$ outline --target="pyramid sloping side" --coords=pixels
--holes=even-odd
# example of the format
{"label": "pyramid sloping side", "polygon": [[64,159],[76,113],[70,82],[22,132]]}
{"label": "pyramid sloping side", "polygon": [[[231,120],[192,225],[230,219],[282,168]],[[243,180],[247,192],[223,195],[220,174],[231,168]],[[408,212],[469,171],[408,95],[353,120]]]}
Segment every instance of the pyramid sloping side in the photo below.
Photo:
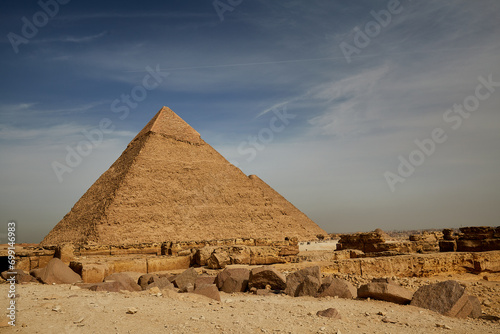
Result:
{"label": "pyramid sloping side", "polygon": [[112,203],[115,194],[141,148],[146,138],[133,140],[122,154],[112,165],[86,192],[77,202],[71,210],[49,233],[42,241],[40,245],[54,245],[66,242],[81,243],[98,241],[97,226],[106,220],[105,213],[107,206]]}
{"label": "pyramid sloping side", "polygon": [[[248,177],[225,159],[209,145],[189,131],[182,131],[181,135],[171,136],[162,129],[155,131],[156,119],[146,131],[141,131],[113,166],[127,163],[126,172],[112,179],[106,173],[93,185],[72,210],[44,240],[45,244],[70,240],[60,237],[57,232],[70,230],[72,225],[88,221],[80,207],[90,208],[100,200],[86,195],[97,185],[101,190],[105,190],[101,183],[111,179],[115,185],[113,193],[104,198],[111,200],[100,206],[103,211],[91,217],[92,234],[88,234],[89,241],[94,241],[100,244],[109,244],[220,239],[242,237],[265,237],[277,240],[295,236],[302,240],[314,238],[317,234],[325,232],[290,203],[257,177]],[[170,112],[169,108],[165,113],[155,116],[161,119]],[[93,205],[79,202],[93,200]]]}
{"label": "pyramid sloping side", "polygon": [[273,198],[273,201],[278,205],[282,206],[287,214],[293,218],[295,223],[290,226],[295,233],[302,233],[307,235],[307,239],[314,239],[318,234],[322,234],[326,235],[327,233],[323,230],[306,215],[301,211],[295,207],[292,203],[287,200],[280,194],[257,176],[255,175],[250,175],[249,178],[253,181],[255,185],[261,188],[263,192],[263,196]]}

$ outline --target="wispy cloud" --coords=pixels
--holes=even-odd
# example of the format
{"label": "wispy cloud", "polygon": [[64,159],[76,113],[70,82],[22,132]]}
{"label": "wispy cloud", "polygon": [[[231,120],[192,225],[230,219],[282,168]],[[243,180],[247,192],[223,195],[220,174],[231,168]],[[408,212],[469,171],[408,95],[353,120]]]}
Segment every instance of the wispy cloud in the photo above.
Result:
{"label": "wispy cloud", "polygon": [[346,77],[338,81],[323,84],[319,85],[316,89],[312,89],[310,98],[318,103],[325,105],[325,111],[320,115],[309,119],[309,123],[315,127],[314,132],[325,135],[333,135],[342,137],[350,135],[357,135],[369,130],[365,127],[370,126],[370,122],[380,118],[379,111],[373,108],[369,101],[376,99],[374,89],[383,79],[390,69],[388,65],[384,65],[374,69],[370,69],[354,75]]}
{"label": "wispy cloud", "polygon": [[62,115],[71,115],[84,113],[99,106],[109,104],[107,101],[97,101],[78,105],[70,105],[64,108],[52,108],[48,106],[43,106],[43,104],[39,102],[20,102],[16,104],[0,104],[0,114],[4,117],[4,121],[26,119],[26,118],[35,120],[42,117]]}
{"label": "wispy cloud", "polygon": [[273,110],[280,109],[284,106],[288,105],[288,104],[299,100],[303,97],[300,96],[299,97],[295,97],[290,99],[286,101],[275,104],[268,108],[260,112],[255,118],[258,118]]}
{"label": "wispy cloud", "polygon": [[153,18],[172,19],[188,19],[211,18],[215,17],[212,14],[204,12],[182,12],[173,11],[169,12],[126,12],[118,13],[100,12],[90,13],[71,15],[61,15],[56,18],[60,20],[77,21],[82,20],[105,19],[149,19]]}
{"label": "wispy cloud", "polygon": [[92,35],[84,36],[76,37],[78,36],[64,36],[52,38],[40,39],[33,41],[36,43],[52,43],[56,42],[63,43],[87,43],[101,38],[110,34],[106,31],[100,32],[102,33]]}

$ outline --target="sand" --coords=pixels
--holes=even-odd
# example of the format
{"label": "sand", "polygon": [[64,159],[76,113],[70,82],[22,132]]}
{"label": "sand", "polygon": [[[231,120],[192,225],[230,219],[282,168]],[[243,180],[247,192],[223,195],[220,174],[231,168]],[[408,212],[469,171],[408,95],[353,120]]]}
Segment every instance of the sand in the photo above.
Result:
{"label": "sand", "polygon": [[[374,300],[350,300],[333,298],[293,297],[282,295],[258,296],[247,293],[231,294],[221,293],[222,302],[216,302],[205,297],[192,294],[179,294],[164,290],[162,296],[152,295],[147,292],[121,293],[95,292],[80,289],[73,290],[70,285],[53,285],[27,284],[17,286],[17,326],[13,328],[0,328],[0,332],[31,333],[232,333],[482,333],[499,333],[500,322],[478,319],[457,319],[448,317],[423,309],[407,305],[400,305]],[[468,282],[476,288],[482,288],[481,292],[491,293],[492,298],[498,299],[500,288],[500,282],[488,282],[478,285]],[[334,320],[317,316],[315,312],[332,307],[340,312],[342,319]],[[0,288],[0,295],[7,296],[8,285],[2,284]],[[5,311],[7,304],[7,298],[1,298],[1,306]],[[127,314],[129,308],[138,309],[136,314]]]}

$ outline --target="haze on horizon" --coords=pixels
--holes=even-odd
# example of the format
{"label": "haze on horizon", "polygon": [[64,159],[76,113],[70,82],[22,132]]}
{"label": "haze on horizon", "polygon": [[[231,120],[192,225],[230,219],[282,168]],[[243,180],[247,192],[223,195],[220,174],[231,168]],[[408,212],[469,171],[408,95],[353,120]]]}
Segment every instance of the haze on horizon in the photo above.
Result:
{"label": "haze on horizon", "polygon": [[[61,0],[24,1],[7,0],[0,3],[0,70],[2,97],[0,104],[0,222],[0,243],[6,243],[7,220],[14,219],[18,222],[17,242],[39,242],[62,218],[90,186],[118,158],[128,144],[164,104],[169,107],[200,133],[202,138],[247,174],[256,174],[328,232],[419,229],[485,225],[500,226],[500,21],[500,2],[494,0],[466,1],[309,1],[291,0],[276,2],[260,1],[198,1],[84,2]],[[66,162],[67,153],[107,124],[111,127],[72,168]],[[72,172],[56,173],[53,166],[65,165]]]}

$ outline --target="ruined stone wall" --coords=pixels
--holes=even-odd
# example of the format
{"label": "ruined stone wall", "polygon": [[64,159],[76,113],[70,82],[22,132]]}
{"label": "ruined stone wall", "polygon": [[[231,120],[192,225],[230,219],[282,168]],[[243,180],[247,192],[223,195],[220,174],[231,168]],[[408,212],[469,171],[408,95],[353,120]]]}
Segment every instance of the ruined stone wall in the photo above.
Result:
{"label": "ruined stone wall", "polygon": [[[231,239],[196,241],[189,241],[116,245],[77,244],[65,243],[57,246],[39,247],[17,247],[16,256],[16,268],[27,271],[43,267],[54,257],[60,258],[65,264],[73,263],[73,267],[82,275],[83,263],[92,263],[91,272],[99,272],[98,276],[102,274],[124,271],[148,272],[175,269],[196,264],[205,266],[212,253],[217,252],[221,262],[219,266],[236,263],[247,264],[268,264],[290,262],[295,260],[299,250],[297,238],[287,238],[281,242],[265,238],[235,238]],[[213,267],[217,267],[214,261]],[[181,260],[172,258],[182,258]]]}
{"label": "ruined stone wall", "polygon": [[500,272],[500,251],[491,251],[479,253],[462,252],[450,253],[416,254],[388,257],[366,258],[355,258],[332,261],[321,266],[323,272],[334,273],[351,274],[363,276],[382,277],[392,276],[405,277],[427,277],[439,274],[447,274],[471,272],[473,273],[488,272]]}
{"label": "ruined stone wall", "polygon": [[[55,249],[48,249],[40,247],[28,246],[21,247],[23,246],[15,245],[16,253],[15,258],[16,262],[15,267],[22,270],[27,271],[31,270],[36,268],[43,267],[53,258],[55,253]],[[8,254],[7,249],[2,248],[0,251],[0,256],[5,258]]]}
{"label": "ruined stone wall", "polygon": [[399,253],[416,253],[439,252],[439,239],[442,238],[442,233],[431,233],[425,232],[422,234],[411,235],[408,241],[402,241],[386,240],[389,238],[383,231],[377,230],[372,232],[348,234],[341,235],[340,239],[337,245],[337,250],[341,250],[354,249],[362,251],[369,256],[396,255]]}

